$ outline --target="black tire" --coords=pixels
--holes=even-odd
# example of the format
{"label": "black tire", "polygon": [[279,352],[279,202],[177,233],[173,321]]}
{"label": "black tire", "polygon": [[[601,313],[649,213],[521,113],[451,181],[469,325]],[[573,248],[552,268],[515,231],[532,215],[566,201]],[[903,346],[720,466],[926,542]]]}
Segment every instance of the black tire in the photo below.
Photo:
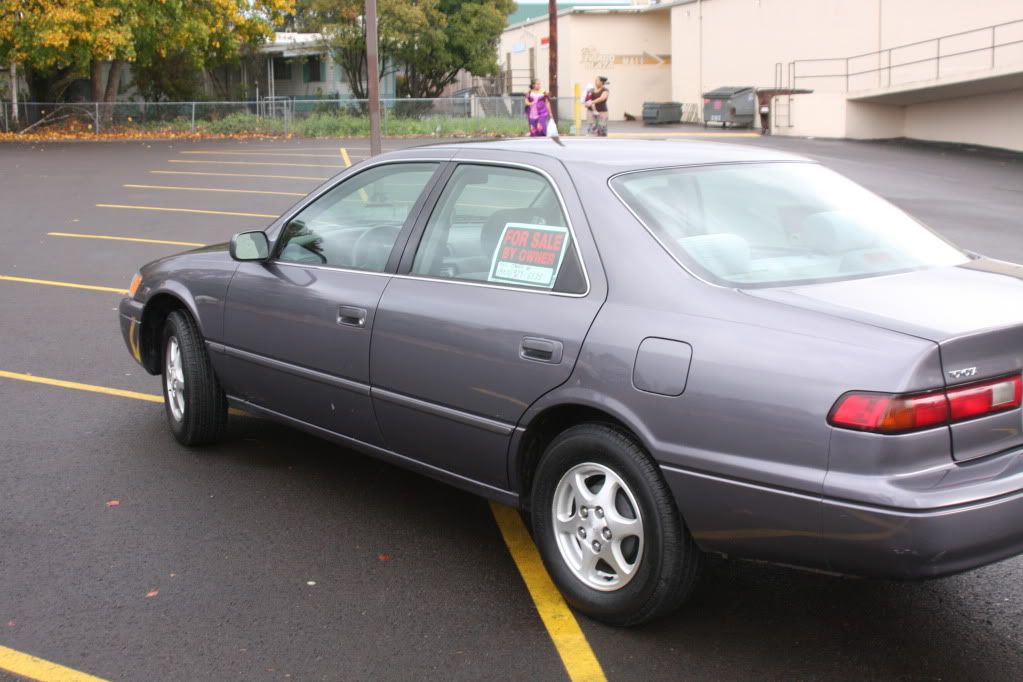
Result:
{"label": "black tire", "polygon": [[[576,426],[566,430],[551,442],[540,461],[533,481],[531,506],[534,537],[548,571],[569,604],[588,617],[614,626],[633,626],[675,610],[693,590],[702,558],[676,507],[670,491],[653,461],[631,435],[611,425],[593,423]],[[639,508],[643,526],[643,538],[633,576],[619,588],[602,591],[591,586],[578,577],[562,553],[554,526],[554,504],[559,482],[574,467],[590,463],[606,467],[625,483]]]}
{"label": "black tire", "polygon": [[[165,411],[170,428],[176,439],[184,445],[193,446],[214,443],[222,437],[226,426],[228,409],[226,398],[215,375],[200,331],[190,315],[185,311],[180,310],[170,313],[163,328],[161,350],[161,369]],[[168,355],[173,339],[180,350],[181,370],[184,380],[181,392],[183,399],[183,408],[180,415],[175,414],[169,393]]]}

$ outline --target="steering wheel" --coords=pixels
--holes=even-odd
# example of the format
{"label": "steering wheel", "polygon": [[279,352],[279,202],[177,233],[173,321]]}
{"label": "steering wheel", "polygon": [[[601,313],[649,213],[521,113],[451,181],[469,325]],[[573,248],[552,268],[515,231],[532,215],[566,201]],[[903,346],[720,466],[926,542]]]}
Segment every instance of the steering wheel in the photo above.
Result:
{"label": "steering wheel", "polygon": [[[364,269],[382,269],[386,264],[387,257],[400,232],[400,228],[395,226],[379,226],[365,231],[354,243],[352,261],[354,267]],[[381,254],[385,253],[383,262],[377,263],[371,261],[372,256]]]}

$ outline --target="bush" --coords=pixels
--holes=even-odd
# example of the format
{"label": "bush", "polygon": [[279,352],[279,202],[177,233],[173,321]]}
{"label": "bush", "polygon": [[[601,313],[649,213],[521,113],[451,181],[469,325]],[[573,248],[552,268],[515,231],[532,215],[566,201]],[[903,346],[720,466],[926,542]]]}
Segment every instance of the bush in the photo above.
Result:
{"label": "bush", "polygon": [[211,121],[196,121],[196,131],[224,135],[251,133],[260,134],[284,134],[285,130],[284,120],[280,118],[260,117],[250,113],[232,113],[220,119]]}

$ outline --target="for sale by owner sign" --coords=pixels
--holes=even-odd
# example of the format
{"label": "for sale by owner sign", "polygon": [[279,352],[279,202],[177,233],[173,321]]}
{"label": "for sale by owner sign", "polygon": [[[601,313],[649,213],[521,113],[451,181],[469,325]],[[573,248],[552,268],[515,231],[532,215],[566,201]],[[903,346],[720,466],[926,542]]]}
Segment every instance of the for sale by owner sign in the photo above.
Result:
{"label": "for sale by owner sign", "polygon": [[536,225],[517,223],[507,223],[503,230],[498,247],[493,256],[489,277],[489,281],[497,283],[509,283],[548,288],[553,288],[570,241],[568,228],[560,226]]}

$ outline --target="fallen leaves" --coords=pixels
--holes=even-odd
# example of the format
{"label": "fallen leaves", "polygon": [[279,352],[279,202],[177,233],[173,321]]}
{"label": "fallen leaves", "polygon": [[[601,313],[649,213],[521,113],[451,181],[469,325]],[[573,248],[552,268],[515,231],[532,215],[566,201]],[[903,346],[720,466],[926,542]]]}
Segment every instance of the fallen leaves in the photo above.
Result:
{"label": "fallen leaves", "polygon": [[150,591],[146,593],[146,598],[152,598],[156,597],[159,593],[159,589],[158,588]]}
{"label": "fallen leaves", "polygon": [[116,499],[112,499],[108,501],[107,501],[105,505],[108,508],[116,507],[120,506],[120,501]]}
{"label": "fallen leaves", "polygon": [[382,553],[378,555],[378,561],[384,562],[386,561],[390,561],[394,558],[391,554]]}

